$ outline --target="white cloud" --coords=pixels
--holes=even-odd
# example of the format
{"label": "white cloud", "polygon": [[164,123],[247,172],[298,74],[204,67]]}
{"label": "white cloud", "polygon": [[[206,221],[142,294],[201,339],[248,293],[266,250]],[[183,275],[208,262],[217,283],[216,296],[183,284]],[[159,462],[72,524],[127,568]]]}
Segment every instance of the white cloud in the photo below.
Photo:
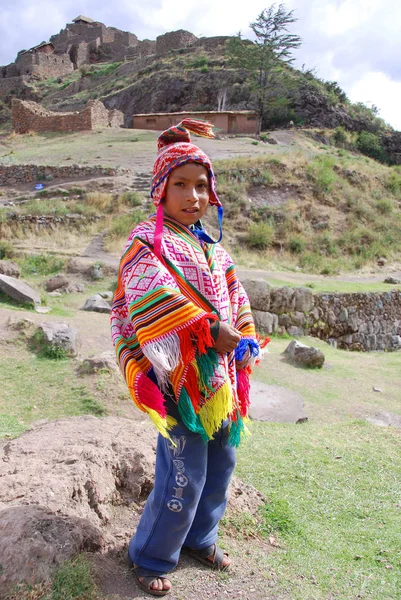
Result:
{"label": "white cloud", "polygon": [[350,99],[354,102],[362,101],[367,104],[375,104],[380,110],[379,116],[389,123],[396,129],[401,131],[401,81],[393,81],[384,74],[380,72],[368,72],[361,79],[354,84],[349,93]]}

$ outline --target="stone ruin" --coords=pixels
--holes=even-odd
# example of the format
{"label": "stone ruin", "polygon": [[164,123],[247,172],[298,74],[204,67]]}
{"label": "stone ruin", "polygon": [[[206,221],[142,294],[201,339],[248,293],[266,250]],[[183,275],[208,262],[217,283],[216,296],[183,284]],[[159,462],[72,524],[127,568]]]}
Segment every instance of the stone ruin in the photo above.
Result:
{"label": "stone ruin", "polygon": [[26,85],[31,78],[42,80],[51,77],[60,77],[65,76],[84,65],[102,62],[114,62],[139,59],[152,55],[163,56],[172,51],[200,47],[210,51],[224,44],[228,38],[223,36],[207,38],[198,38],[193,34],[184,30],[178,30],[158,36],[156,40],[139,40],[135,34],[112,27],[108,27],[102,23],[80,15],[57,34],[53,35],[48,42],[44,41],[30,49],[20,51],[14,63],[4,66],[0,66],[0,97],[28,92]]}
{"label": "stone ruin", "polygon": [[118,127],[123,126],[124,118],[124,114],[120,111],[114,109],[108,110],[100,100],[89,100],[85,107],[81,111],[67,112],[53,112],[47,110],[37,103],[30,101],[23,101],[13,97],[12,102],[12,118],[13,128],[16,133],[39,132],[53,131],[62,132],[72,132],[97,129],[104,127]]}

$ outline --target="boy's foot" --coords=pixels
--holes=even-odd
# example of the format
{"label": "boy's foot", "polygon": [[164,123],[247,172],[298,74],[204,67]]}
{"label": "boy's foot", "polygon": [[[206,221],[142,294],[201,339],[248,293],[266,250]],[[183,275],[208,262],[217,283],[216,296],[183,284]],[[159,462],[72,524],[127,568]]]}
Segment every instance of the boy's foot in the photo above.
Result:
{"label": "boy's foot", "polygon": [[127,554],[127,562],[129,567],[132,571],[140,588],[151,595],[158,596],[164,596],[170,593],[172,585],[166,575],[158,575],[148,571],[145,569],[134,565],[128,553]]}
{"label": "boy's foot", "polygon": [[206,548],[196,550],[185,546],[182,547],[182,552],[194,558],[210,568],[217,570],[228,571],[231,561],[228,556],[217,544],[214,544]]}
{"label": "boy's foot", "polygon": [[171,590],[172,584],[167,578],[163,577],[157,577],[159,578],[145,576],[141,576],[136,578],[138,582],[144,590],[151,594],[153,590],[154,591],[163,592],[166,594]]}

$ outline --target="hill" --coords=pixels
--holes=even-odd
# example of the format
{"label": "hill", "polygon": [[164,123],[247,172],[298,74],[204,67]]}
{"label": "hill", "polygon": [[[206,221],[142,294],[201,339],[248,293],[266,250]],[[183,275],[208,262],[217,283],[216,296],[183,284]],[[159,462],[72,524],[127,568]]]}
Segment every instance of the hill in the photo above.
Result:
{"label": "hill", "polygon": [[[101,99],[107,108],[121,110],[125,116],[125,127],[132,127],[132,115],[136,113],[171,112],[186,110],[239,110],[255,108],[255,96],[246,71],[232,67],[226,52],[227,37],[198,38],[190,32],[182,30],[169,32],[152,40],[139,40],[135,34],[121,31],[80,15],[57,34],[32,49],[19,51],[15,62],[0,69],[0,127],[10,127],[10,99],[16,96],[23,99],[33,100],[52,110],[60,111],[81,109],[89,99]],[[283,64],[283,76],[280,80],[280,86],[272,90],[271,108],[263,126],[268,129],[288,126],[290,122],[303,127],[336,128],[340,126],[349,131],[361,133],[366,132],[378,137],[368,144],[378,146],[373,150],[368,148],[367,154],[392,163],[401,163],[401,134],[392,131],[371,109],[360,103],[352,104],[336,82],[326,82],[316,77],[311,70],[298,70]],[[364,143],[360,143],[360,150],[364,151]]]}

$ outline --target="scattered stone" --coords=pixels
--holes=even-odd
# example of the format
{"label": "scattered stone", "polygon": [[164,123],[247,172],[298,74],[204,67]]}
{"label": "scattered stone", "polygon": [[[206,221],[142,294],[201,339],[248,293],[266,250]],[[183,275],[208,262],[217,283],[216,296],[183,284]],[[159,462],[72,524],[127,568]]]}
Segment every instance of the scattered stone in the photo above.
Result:
{"label": "scattered stone", "polygon": [[384,257],[380,257],[382,258],[377,259],[377,265],[380,266],[385,266],[386,262],[387,264],[387,259],[384,258]]}
{"label": "scattered stone", "polygon": [[93,264],[87,271],[88,274],[91,278],[92,279],[96,281],[98,280],[102,280],[104,277],[103,271],[101,266],[97,264]]}
{"label": "scattered stone", "polygon": [[95,373],[100,370],[115,371],[119,370],[117,365],[116,356],[114,352],[110,351],[111,352],[105,352],[97,356],[87,358],[83,360],[79,370],[81,374],[91,374]]}
{"label": "scattered stone", "polygon": [[99,292],[99,294],[103,299],[108,300],[113,300],[114,294],[112,291],[107,291],[103,292]]}
{"label": "scattered stone", "polygon": [[102,313],[111,313],[111,307],[109,303],[105,300],[98,294],[95,295],[90,297],[86,301],[84,305],[81,310],[97,312]]}
{"label": "scattered stone", "polygon": [[270,286],[264,279],[256,278],[254,279],[245,279],[241,281],[242,284],[249,298],[252,309],[266,312],[269,311],[270,303]]}
{"label": "scattered stone", "polygon": [[54,292],[49,292],[48,295],[52,297],[61,297],[62,295],[62,293],[57,291],[52,291]]}
{"label": "scattered stone", "polygon": [[257,381],[253,380],[251,388],[251,402],[249,412],[251,419],[262,421],[285,423],[295,423],[307,420],[307,417],[304,411],[304,398],[297,392],[275,385],[270,385]]}
{"label": "scattered stone", "polygon": [[384,283],[396,285],[401,284],[401,280],[391,276],[388,276],[384,281]]}
{"label": "scattered stone", "polygon": [[325,358],[323,352],[317,348],[307,346],[295,340],[292,340],[284,352],[291,362],[303,367],[314,368],[322,368]]}
{"label": "scattered stone", "polygon": [[373,417],[367,418],[366,420],[371,423],[378,426],[384,426],[382,427],[389,426],[399,428],[401,428],[401,415],[397,415],[390,412],[383,411],[378,413]]}
{"label": "scattered stone", "polygon": [[373,388],[372,388],[374,392],[383,393],[383,392],[380,388],[373,386]]}
{"label": "scattered stone", "polygon": [[10,277],[19,278],[21,273],[19,265],[11,261],[1,260],[0,261],[0,274],[2,274]]}
{"label": "scattered stone", "polygon": [[61,289],[65,293],[83,293],[85,290],[85,285],[82,283],[67,283],[69,284]]}
{"label": "scattered stone", "polygon": [[45,286],[46,291],[51,292],[66,287],[69,283],[65,275],[63,274],[59,274],[52,277],[44,283],[44,288]]}
{"label": "scattered stone", "polygon": [[40,333],[40,338],[39,343],[41,347],[46,346],[59,348],[65,351],[69,356],[73,357],[77,355],[79,350],[80,342],[78,331],[64,323],[51,322],[47,323],[43,323],[39,324],[38,329]]}
{"label": "scattered stone", "polygon": [[26,283],[13,277],[5,275],[0,275],[0,292],[12,298],[19,303],[23,304],[27,303],[28,304],[39,305],[41,301],[39,293],[34,290]]}
{"label": "scattered stone", "polygon": [[46,306],[35,306],[35,312],[39,313],[40,314],[48,314],[50,311],[51,313],[51,308]]}
{"label": "scattered stone", "polygon": [[28,337],[32,336],[36,330],[36,323],[32,319],[26,318],[21,318],[18,316],[10,316],[7,322],[7,328],[13,330],[18,331]]}

